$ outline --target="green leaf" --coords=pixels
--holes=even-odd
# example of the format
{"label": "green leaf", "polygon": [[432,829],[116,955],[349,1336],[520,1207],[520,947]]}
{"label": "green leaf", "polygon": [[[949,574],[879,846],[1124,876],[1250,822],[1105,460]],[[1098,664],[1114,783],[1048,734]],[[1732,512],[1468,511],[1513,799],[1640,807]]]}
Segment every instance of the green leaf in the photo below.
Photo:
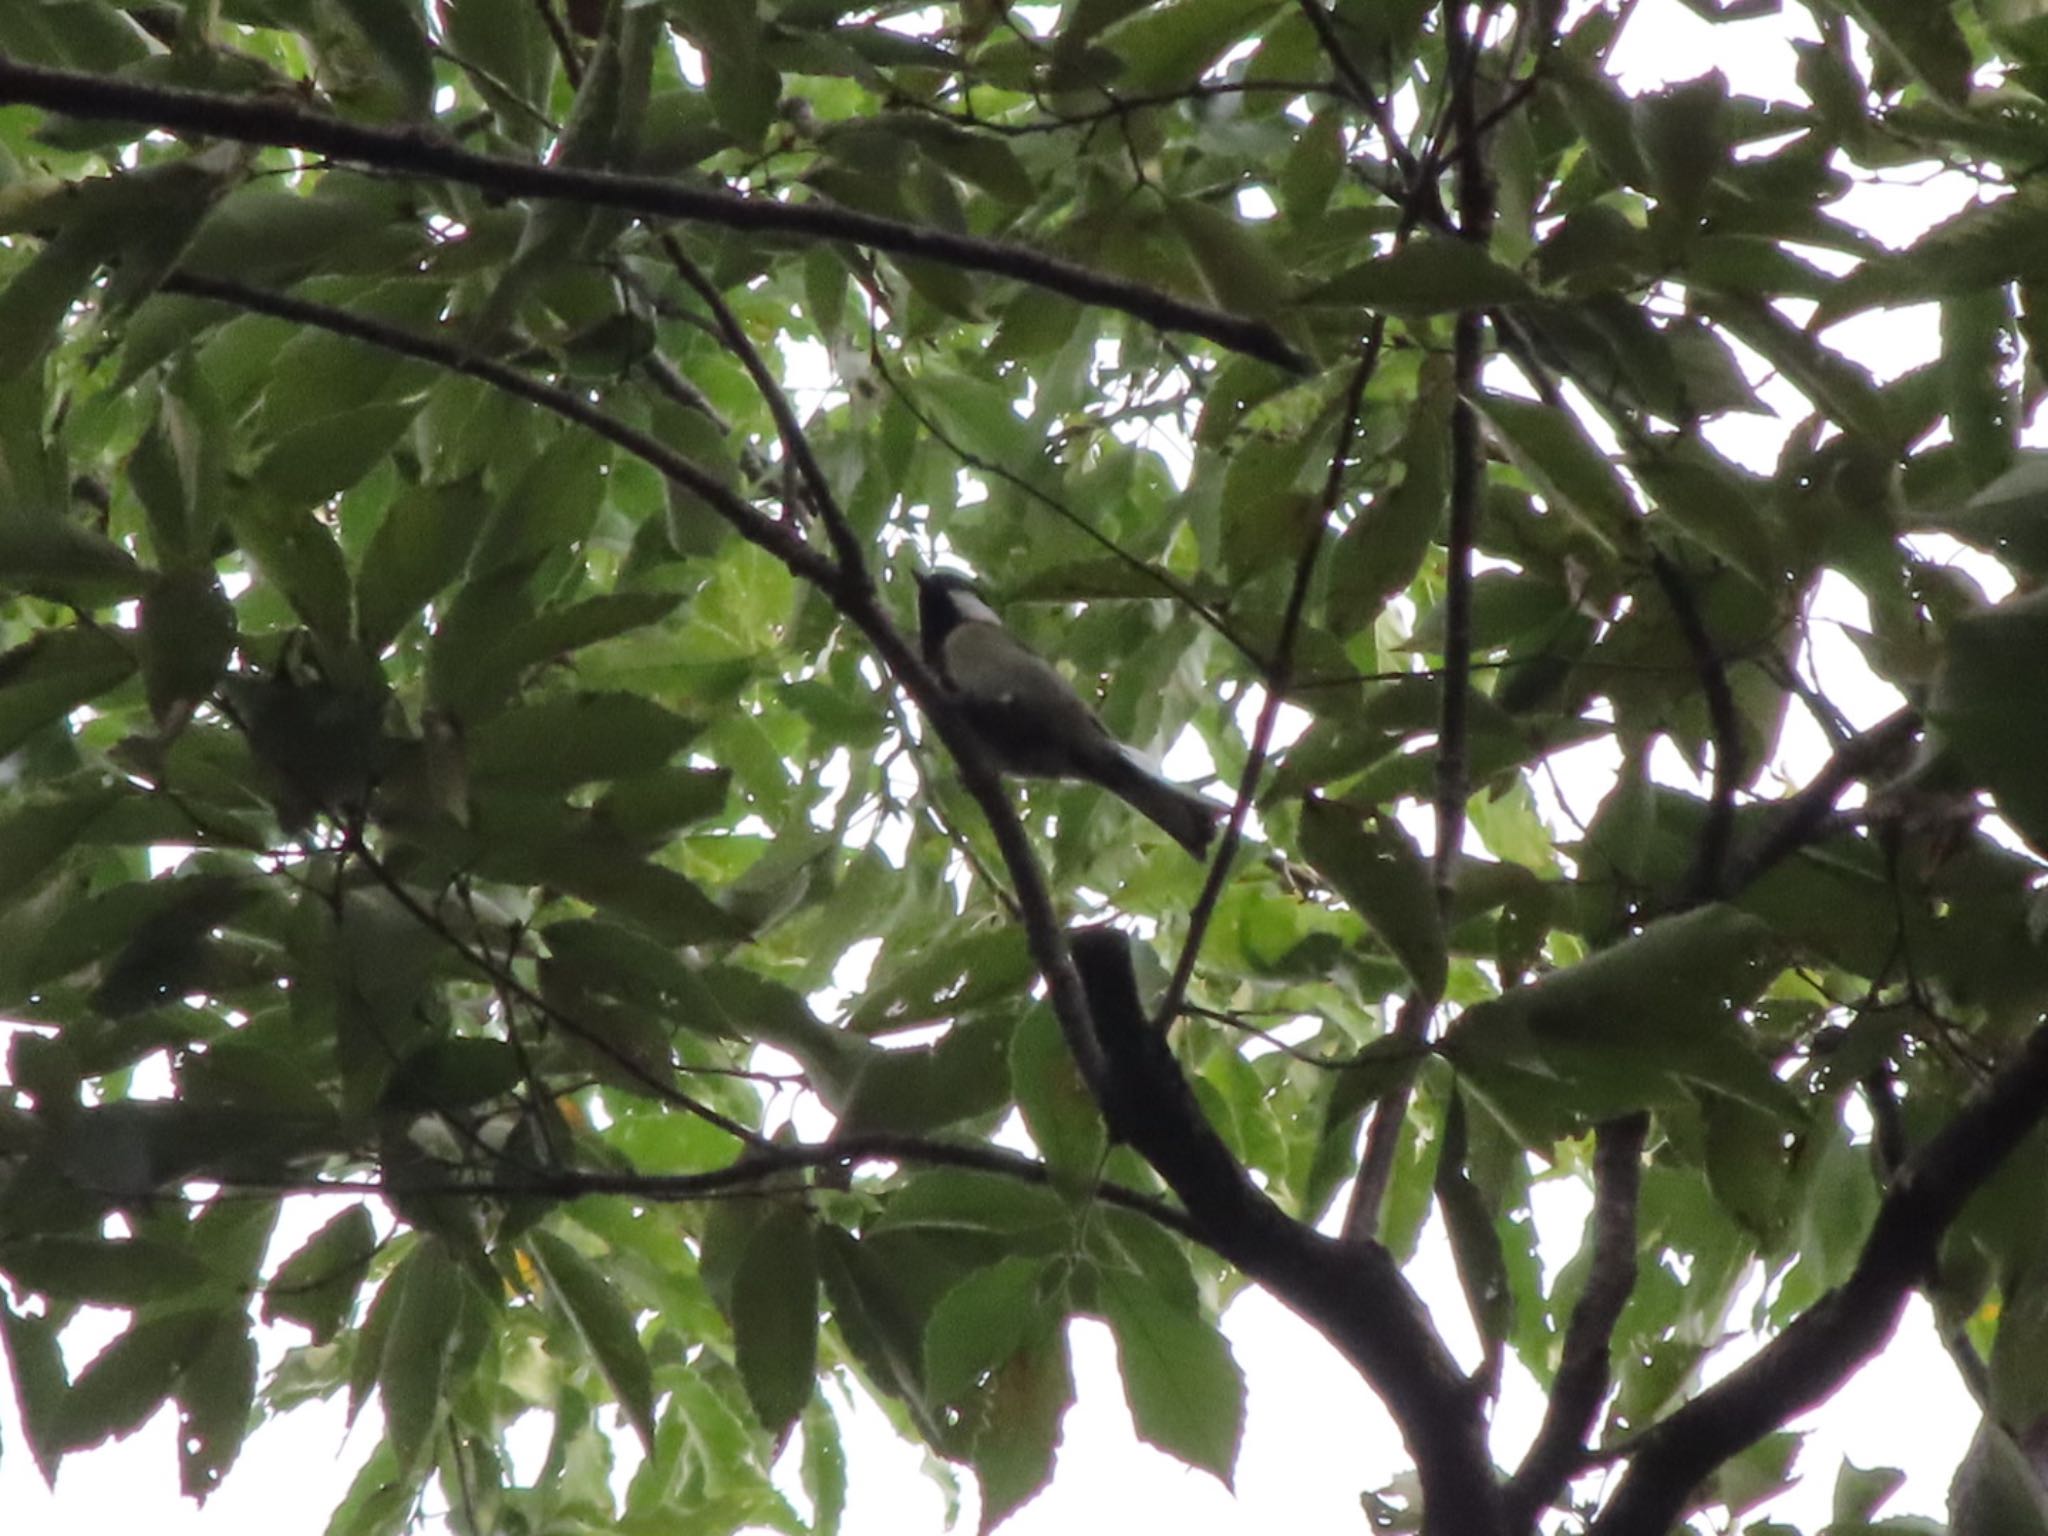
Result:
{"label": "green leaf", "polygon": [[632,1314],[619,1292],[590,1259],[546,1228],[536,1228],[529,1236],[531,1251],[612,1389],[622,1409],[650,1455],[655,1453],[654,1393],[652,1371]]}
{"label": "green leaf", "polygon": [[18,270],[0,293],[0,380],[7,379],[37,364],[56,340],[58,330],[95,275],[105,254],[100,242],[90,232],[73,229],[60,232]]}
{"label": "green leaf", "polygon": [[1963,616],[1950,627],[1948,651],[1929,698],[1928,713],[1975,781],[1991,791],[2002,814],[2038,849],[2048,847],[2048,778],[2039,769],[2048,758],[2048,682],[2037,668],[2013,665],[2013,658],[2045,654],[2037,648],[2048,644],[2048,592],[2034,591]]}
{"label": "green leaf", "polygon": [[1252,35],[1260,24],[1278,8],[1276,0],[1165,0],[1108,29],[1102,41],[1126,63],[1118,85],[1135,92],[1171,92],[1200,77],[1232,45]]}
{"label": "green leaf", "polygon": [[238,1306],[216,1314],[206,1339],[178,1380],[175,1396],[180,1409],[178,1433],[181,1493],[199,1502],[215,1491],[236,1460],[253,1425],[258,1369],[257,1347],[245,1312]]}
{"label": "green leaf", "polygon": [[283,506],[296,509],[322,505],[356,484],[384,460],[415,420],[421,406],[418,399],[371,404],[296,425],[275,440],[256,467],[255,478],[263,493]]}
{"label": "green leaf", "polygon": [[1448,976],[1448,951],[1428,865],[1404,830],[1391,817],[1375,812],[1369,825],[1349,808],[1313,797],[1302,804],[1301,827],[1304,855],[1400,959],[1426,1005],[1442,998]]}
{"label": "green leaf", "polygon": [[402,116],[424,120],[429,114],[433,104],[434,79],[430,46],[417,11],[402,0],[335,0],[340,10],[355,24],[386,79]]}
{"label": "green leaf", "polygon": [[234,612],[211,570],[187,569],[162,572],[142,595],[139,629],[142,670],[151,711],[160,726],[178,722],[213,691],[237,642]]}
{"label": "green leaf", "polygon": [[465,1300],[461,1269],[440,1240],[424,1236],[385,1284],[395,1288],[396,1306],[383,1341],[376,1377],[385,1419],[385,1438],[402,1468],[419,1468],[431,1462],[436,1435],[446,1409],[453,1348]]}
{"label": "green leaf", "polygon": [[962,1401],[986,1377],[996,1372],[1030,1340],[1044,1336],[1058,1319],[1057,1311],[1047,1306],[1048,1284],[1054,1269],[1047,1259],[1018,1256],[972,1272],[943,1296],[926,1323],[923,1348],[925,1384],[934,1399],[944,1402]]}
{"label": "green leaf", "polygon": [[1481,396],[1480,407],[1512,461],[1552,505],[1574,519],[1608,549],[1627,548],[1634,542],[1639,518],[1632,495],[1609,457],[1595,446],[1577,419],[1564,409],[1491,393]]}
{"label": "green leaf", "polygon": [[594,780],[628,777],[658,771],[699,733],[700,726],[636,694],[591,692],[558,696],[505,711],[477,728],[467,740],[467,764],[472,782],[478,787],[554,793]]}
{"label": "green leaf", "polygon": [[1408,316],[1453,313],[1518,304],[1536,296],[1525,278],[1496,262],[1480,245],[1452,237],[1418,237],[1394,252],[1357,265],[1302,295],[1298,302],[1303,306],[1360,305]]}
{"label": "green leaf", "polygon": [[24,1440],[45,1483],[54,1491],[58,1466],[65,1451],[63,1421],[69,1387],[55,1321],[48,1315],[30,1316],[17,1313],[0,1296],[0,1337],[4,1337],[16,1404],[20,1414]]}
{"label": "green leaf", "polygon": [[89,1448],[139,1429],[172,1394],[181,1376],[210,1339],[214,1316],[205,1310],[187,1310],[137,1319],[75,1377],[61,1409],[62,1443],[67,1451]]}
{"label": "green leaf", "polygon": [[148,515],[151,533],[162,563],[198,565],[210,561],[214,534],[225,507],[225,471],[230,426],[220,400],[188,355],[180,355],[158,396],[155,416],[127,463],[129,480]]}
{"label": "green leaf", "polygon": [[1009,1055],[1015,1021],[1005,1013],[955,1022],[935,1045],[871,1051],[863,1058],[845,1101],[839,1107],[841,1131],[848,1135],[880,1130],[911,1134],[922,1133],[997,1110],[1010,1101]]}
{"label": "green leaf", "polygon": [[1844,0],[1843,8],[1910,73],[1949,106],[1960,106],[1968,96],[1972,61],[1970,46],[1950,9],[1940,5],[1922,5],[1913,0]]}
{"label": "green leaf", "polygon": [[1055,1173],[1071,1180],[1094,1177],[1107,1151],[1107,1131],[1100,1112],[1080,1076],[1051,1009],[1033,1005],[1019,1023],[1010,1044],[1009,1065],[1012,1092],[1031,1138]]}
{"label": "green leaf", "polygon": [[876,1035],[920,1026],[958,1015],[994,999],[1013,997],[1035,970],[1026,941],[1019,930],[1006,926],[931,945],[919,944],[919,934],[906,935],[902,943],[885,943],[870,984],[848,1020],[848,1028],[861,1035]]}
{"label": "green leaf", "polygon": [[1074,1400],[1075,1392],[1065,1333],[1055,1330],[1014,1354],[997,1370],[988,1390],[971,1451],[982,1494],[984,1533],[1032,1498],[1050,1482],[1064,1414]]}
{"label": "green leaf", "polygon": [[111,1241],[84,1236],[43,1235],[14,1238],[0,1243],[0,1265],[16,1283],[49,1296],[137,1309],[151,1302],[164,1302],[203,1288],[209,1273],[205,1265],[181,1247],[150,1239]]}
{"label": "green leaf", "polygon": [[111,634],[96,628],[71,627],[45,630],[0,657],[0,756],[10,753],[28,737],[123,681],[136,667],[129,649]]}
{"label": "green leaf", "polygon": [[1748,1103],[1791,1125],[1803,1122],[1803,1108],[1758,1053],[1736,1015],[1762,992],[1776,973],[1774,935],[1761,921],[1728,906],[1708,906],[1687,914],[1658,920],[1630,939],[1470,1010],[1447,1037],[1447,1053],[1456,1065],[1482,1073],[1503,1064],[1534,1072],[1583,1096],[1575,1104],[1559,1097],[1554,1107],[1596,1116],[1625,1112],[1655,1102],[1661,1084],[1690,1081]]}
{"label": "green leaf", "polygon": [[377,1248],[376,1228],[366,1205],[353,1205],[331,1218],[278,1268],[265,1287],[262,1315],[266,1323],[284,1319],[306,1327],[316,1344],[330,1343],[348,1317]]}
{"label": "green leaf", "polygon": [[405,624],[462,571],[490,513],[480,487],[470,480],[449,485],[413,488],[395,499],[364,553],[358,584],[358,634],[365,649],[375,655],[392,642]]}
{"label": "green leaf", "polygon": [[333,645],[343,643],[349,634],[351,606],[350,581],[344,557],[329,528],[312,512],[256,494],[233,498],[227,514],[236,538],[255,562],[264,579],[279,590],[308,629]]}
{"label": "green leaf", "polygon": [[809,1215],[798,1205],[780,1205],[755,1230],[735,1278],[731,1312],[738,1367],[755,1414],[771,1435],[779,1436],[803,1410],[814,1394],[818,1346],[819,1282]]}
{"label": "green leaf", "polygon": [[2048,1494],[2028,1455],[1993,1417],[1986,1415],[1954,1476],[1949,1492],[1949,1529],[1953,1536],[2048,1536]]}
{"label": "green leaf", "polygon": [[1169,219],[1181,237],[1217,305],[1246,314],[1267,315],[1285,303],[1292,285],[1286,268],[1240,218],[1199,200],[1174,199],[1166,206]]}
{"label": "green leaf", "polygon": [[92,824],[121,798],[119,791],[107,784],[88,784],[65,792],[22,798],[14,811],[0,820],[0,913],[32,893]]}
{"label": "green leaf", "polygon": [[1245,1391],[1244,1378],[1219,1330],[1196,1314],[1172,1304],[1147,1285],[1111,1272],[1100,1276],[1099,1295],[1117,1344],[1125,1392],[1139,1437],[1189,1464],[1212,1473],[1228,1487],[1232,1485],[1244,1425]]}
{"label": "green leaf", "polygon": [[1871,1521],[1880,1507],[1906,1482],[1906,1474],[1898,1469],[1886,1467],[1861,1468],[1845,1458],[1838,1472],[1833,1492],[1832,1519],[1837,1525]]}
{"label": "green leaf", "polygon": [[1371,624],[1388,600],[1412,582],[1444,527],[1449,481],[1449,426],[1453,395],[1447,366],[1426,364],[1418,398],[1403,435],[1399,452],[1404,477],[1390,490],[1376,495],[1341,536],[1331,556],[1331,621],[1346,633]]}
{"label": "green leaf", "polygon": [[1929,231],[1905,249],[1871,260],[1831,285],[1823,294],[1811,328],[1818,329],[1872,307],[1891,307],[1979,291],[2013,279],[2048,274],[2041,243],[2048,230],[2048,191],[2031,185],[2000,199],[1974,203]]}

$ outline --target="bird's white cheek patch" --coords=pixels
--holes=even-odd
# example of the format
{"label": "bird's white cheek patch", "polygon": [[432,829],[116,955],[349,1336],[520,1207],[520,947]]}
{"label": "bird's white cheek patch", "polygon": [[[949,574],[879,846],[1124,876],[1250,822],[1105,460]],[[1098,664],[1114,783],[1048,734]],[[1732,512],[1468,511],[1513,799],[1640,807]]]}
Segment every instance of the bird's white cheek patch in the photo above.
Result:
{"label": "bird's white cheek patch", "polygon": [[961,590],[952,594],[958,616],[965,623],[987,623],[1001,628],[1001,620],[990,607],[972,592]]}

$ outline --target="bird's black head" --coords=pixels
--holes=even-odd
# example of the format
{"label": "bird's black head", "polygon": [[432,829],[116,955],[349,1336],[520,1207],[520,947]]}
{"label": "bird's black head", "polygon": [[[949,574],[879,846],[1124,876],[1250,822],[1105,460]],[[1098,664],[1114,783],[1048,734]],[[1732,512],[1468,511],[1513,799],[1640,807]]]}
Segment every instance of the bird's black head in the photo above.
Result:
{"label": "bird's black head", "polygon": [[919,598],[919,621],[921,648],[926,664],[943,672],[943,647],[947,637],[959,624],[976,622],[995,623],[1000,622],[971,578],[957,572],[939,571],[918,574]]}

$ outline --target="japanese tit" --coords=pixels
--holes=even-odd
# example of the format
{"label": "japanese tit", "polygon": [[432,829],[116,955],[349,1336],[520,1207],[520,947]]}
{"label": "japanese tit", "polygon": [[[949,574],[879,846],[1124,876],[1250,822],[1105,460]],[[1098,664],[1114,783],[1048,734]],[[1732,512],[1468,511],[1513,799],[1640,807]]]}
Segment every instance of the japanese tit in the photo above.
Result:
{"label": "japanese tit", "polygon": [[1116,740],[1062,674],[1010,634],[967,577],[942,571],[918,576],[921,648],[925,660],[951,694],[997,768],[1017,776],[1085,781],[1105,788],[1151,820],[1195,857],[1203,857],[1223,808],[1167,780],[1137,753]]}

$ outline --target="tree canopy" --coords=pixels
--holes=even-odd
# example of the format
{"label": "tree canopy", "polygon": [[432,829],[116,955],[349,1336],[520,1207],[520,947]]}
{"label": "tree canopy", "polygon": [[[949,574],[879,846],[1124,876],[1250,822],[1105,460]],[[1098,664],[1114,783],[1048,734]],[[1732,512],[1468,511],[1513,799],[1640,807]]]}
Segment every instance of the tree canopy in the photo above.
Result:
{"label": "tree canopy", "polygon": [[[902,1435],[974,1478],[986,1531],[1046,1486],[1073,1388],[1067,1320],[1106,1319],[1139,1434],[1228,1481],[1244,1427],[1243,1381],[1216,1318],[1248,1284],[1304,1316],[1386,1405],[1415,1475],[1365,1498],[1373,1527],[1455,1536],[1730,1528],[1787,1482],[1797,1416],[1841,1386],[1922,1293],[1985,1420],[1952,1493],[1955,1532],[2048,1533],[2048,906],[2048,455],[2029,446],[2048,273],[2048,12],[2032,0],[1685,0],[1718,25],[1782,16],[1797,89],[1768,100],[1715,74],[1632,93],[1613,67],[1635,0],[1118,0],[885,7],[821,0],[56,0],[0,6],[0,1016],[14,1022],[0,1097],[0,1322],[28,1454],[42,1472],[176,1405],[184,1493],[205,1498],[263,1416],[337,1395],[383,1424],[330,1531],[836,1531],[846,1504],[835,1382],[873,1394]],[[1199,782],[1228,820],[1202,863],[1093,786],[1001,781],[917,647],[913,574],[966,568],[1125,739]],[[1860,191],[1940,175],[1975,185],[1956,215],[1888,245],[1853,216]],[[1527,1452],[1494,1443],[1493,1408],[1511,1361],[1547,1394]],[[1845,1472],[1829,1533],[1934,1529],[1878,1517],[1893,1478]],[[1407,1276],[1427,1228],[1445,1233],[1463,1294],[1420,1296]],[[1583,1232],[1538,1231],[1535,1190],[1565,1180],[1588,1190]],[[1815,666],[1816,602],[1844,613],[1863,667]],[[1933,316],[1926,353],[1886,364],[1850,342]],[[515,1471],[507,1431],[538,1416],[553,1436],[539,1474]],[[109,1308],[123,1326],[89,1359],[75,1342]],[[299,1341],[260,1371],[259,1329]],[[310,1239],[272,1241],[312,1201]]]}

